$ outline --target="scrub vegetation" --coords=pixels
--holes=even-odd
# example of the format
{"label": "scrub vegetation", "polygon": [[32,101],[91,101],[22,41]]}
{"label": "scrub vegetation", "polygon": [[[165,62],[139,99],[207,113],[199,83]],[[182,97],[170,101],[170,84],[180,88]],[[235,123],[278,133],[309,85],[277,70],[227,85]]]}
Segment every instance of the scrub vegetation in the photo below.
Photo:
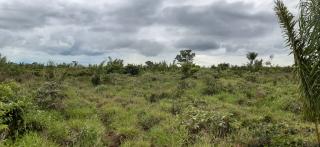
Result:
{"label": "scrub vegetation", "polygon": [[30,64],[18,64],[10,63],[2,56],[0,69],[1,127],[0,136],[2,146],[209,146],[214,145],[231,146],[312,146],[316,144],[315,130],[312,124],[305,119],[302,112],[303,103],[299,100],[298,85],[293,75],[293,67],[261,66],[250,59],[247,66],[231,66],[225,63],[207,68],[198,66],[193,63],[194,53],[190,50],[182,50],[176,58],[176,64],[168,64],[164,62],[156,63],[149,61],[144,65],[123,65],[123,61],[119,59],[110,59],[98,65],[83,66],[78,64],[55,64],[51,61],[46,65],[36,63]]}
{"label": "scrub vegetation", "polygon": [[27,64],[20,64],[9,62],[5,57],[0,55],[0,146],[36,147],[41,146],[68,146],[83,147],[92,146],[96,147],[105,146],[115,147],[120,146],[135,146],[139,147],[160,146],[240,146],[319,146],[320,138],[318,127],[320,111],[319,86],[319,64],[319,10],[320,2],[316,0],[309,0],[301,1],[300,16],[296,19],[280,0],[276,0],[275,10],[289,47],[294,55],[294,65],[287,67],[274,66],[271,60],[264,63],[256,52],[250,52],[246,55],[249,64],[241,66],[234,66],[227,63],[223,63],[210,67],[201,67],[192,62],[196,54],[191,50],[180,50],[173,63],[147,61],[144,65],[124,64],[123,60],[110,58],[97,65],[82,66],[76,62],[57,64],[51,61],[46,64],[37,63]]}

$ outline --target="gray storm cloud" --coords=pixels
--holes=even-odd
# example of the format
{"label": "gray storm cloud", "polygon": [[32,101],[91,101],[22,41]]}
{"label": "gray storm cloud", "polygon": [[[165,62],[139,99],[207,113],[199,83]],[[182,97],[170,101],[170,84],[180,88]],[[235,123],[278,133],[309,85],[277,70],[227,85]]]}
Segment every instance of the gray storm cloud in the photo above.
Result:
{"label": "gray storm cloud", "polygon": [[[256,51],[263,54],[285,53],[277,20],[272,9],[272,5],[269,7],[257,8],[254,1],[248,3],[243,1],[229,2],[222,0],[213,0],[205,5],[197,5],[190,3],[184,3],[178,0],[176,2],[167,0],[122,0],[118,2],[110,3],[107,1],[91,2],[80,0],[76,1],[26,0],[16,0],[4,1],[0,1],[0,53],[3,48],[13,48],[31,52],[43,52],[49,55],[76,56],[80,55],[89,56],[95,56],[103,54],[106,52],[116,52],[123,49],[135,51],[136,53],[146,57],[159,55],[165,53],[175,53],[180,49],[189,48],[198,51],[212,51],[222,48],[226,48],[226,54],[237,54],[238,50]],[[160,33],[158,29],[149,30],[148,35],[141,32],[146,28],[154,28],[164,28]],[[169,6],[168,3],[174,3]]]}

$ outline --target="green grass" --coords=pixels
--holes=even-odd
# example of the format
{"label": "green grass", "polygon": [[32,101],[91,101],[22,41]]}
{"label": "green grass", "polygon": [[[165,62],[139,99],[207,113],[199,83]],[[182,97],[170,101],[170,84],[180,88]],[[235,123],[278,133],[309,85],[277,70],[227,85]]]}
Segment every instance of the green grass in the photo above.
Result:
{"label": "green grass", "polygon": [[[201,68],[194,78],[187,79],[181,94],[177,96],[178,84],[181,80],[179,71],[159,72],[144,71],[139,76],[133,76],[122,74],[103,74],[101,85],[95,86],[91,83],[91,77],[87,75],[75,76],[76,72],[82,72],[82,69],[76,69],[62,81],[63,88],[61,89],[66,98],[61,99],[60,103],[63,107],[56,109],[39,107],[35,102],[31,101],[33,107],[28,107],[24,114],[26,126],[26,131],[22,133],[15,140],[9,137],[0,141],[2,146],[125,146],[213,146],[237,146],[259,145],[282,146],[294,146],[313,145],[315,142],[313,126],[308,122],[304,121],[298,97],[297,86],[291,73],[280,69],[266,69],[256,72],[251,72],[243,70],[231,69],[219,72],[212,69]],[[32,98],[41,85],[47,81],[45,77],[32,76],[19,82],[20,94]],[[217,76],[216,82],[217,86],[209,87],[207,80],[212,80],[212,76]],[[204,93],[206,88],[216,88],[217,93],[209,94]],[[20,77],[7,76],[6,80],[13,80]],[[174,109],[176,113],[172,113]]]}

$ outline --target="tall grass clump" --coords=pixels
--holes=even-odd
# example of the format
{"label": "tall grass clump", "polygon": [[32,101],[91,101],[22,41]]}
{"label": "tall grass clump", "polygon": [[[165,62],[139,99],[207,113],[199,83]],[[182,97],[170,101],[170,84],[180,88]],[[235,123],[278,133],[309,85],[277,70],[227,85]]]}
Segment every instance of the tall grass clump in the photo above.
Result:
{"label": "tall grass clump", "polygon": [[315,125],[318,142],[320,145],[320,136],[318,128],[318,124],[320,120],[320,38],[320,0],[301,0],[299,7],[300,11],[299,15],[296,20],[295,17],[288,9],[281,0],[276,0],[275,3],[276,4],[275,9],[277,15],[279,19],[279,22],[283,30],[283,33],[286,40],[287,45],[291,48],[294,59],[294,65],[296,74],[299,81],[301,93],[302,100],[304,105],[305,115],[306,119],[312,121]]}

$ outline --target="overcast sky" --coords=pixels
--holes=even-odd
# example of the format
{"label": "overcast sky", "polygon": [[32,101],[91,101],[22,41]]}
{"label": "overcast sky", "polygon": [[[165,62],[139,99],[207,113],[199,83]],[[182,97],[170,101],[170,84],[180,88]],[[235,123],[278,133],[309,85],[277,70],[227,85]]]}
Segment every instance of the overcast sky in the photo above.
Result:
{"label": "overcast sky", "polygon": [[[165,60],[171,62],[180,49],[193,49],[197,55],[195,61],[198,64],[207,66],[224,62],[241,65],[247,62],[245,54],[250,51],[258,52],[261,58],[267,60],[270,55],[274,55],[273,63],[280,65],[292,65],[292,60],[289,55],[290,51],[284,45],[279,26],[273,10],[273,0],[94,0],[90,1],[86,0],[0,0],[0,53],[8,57],[13,62],[40,62],[44,63],[50,60],[57,62],[70,62],[74,60],[78,61],[82,64],[99,63],[109,56],[124,59],[126,63],[143,63],[148,60],[155,61]],[[292,9],[296,8],[298,0],[286,0],[285,3]]]}

